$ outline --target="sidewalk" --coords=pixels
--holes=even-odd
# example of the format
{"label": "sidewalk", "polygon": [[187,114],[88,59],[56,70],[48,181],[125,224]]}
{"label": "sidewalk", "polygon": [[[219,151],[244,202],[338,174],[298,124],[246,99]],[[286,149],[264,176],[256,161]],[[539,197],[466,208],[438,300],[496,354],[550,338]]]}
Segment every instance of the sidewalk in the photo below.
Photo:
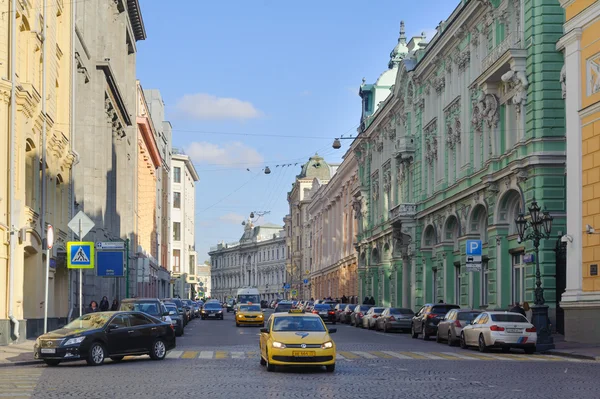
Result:
{"label": "sidewalk", "polygon": [[574,342],[568,342],[564,340],[564,336],[557,334],[553,335],[555,346],[554,350],[543,352],[544,354],[581,359],[600,361],[600,345],[586,344]]}
{"label": "sidewalk", "polygon": [[0,346],[0,367],[38,364],[42,361],[34,359],[33,348],[35,340],[28,340],[23,343],[5,346]]}

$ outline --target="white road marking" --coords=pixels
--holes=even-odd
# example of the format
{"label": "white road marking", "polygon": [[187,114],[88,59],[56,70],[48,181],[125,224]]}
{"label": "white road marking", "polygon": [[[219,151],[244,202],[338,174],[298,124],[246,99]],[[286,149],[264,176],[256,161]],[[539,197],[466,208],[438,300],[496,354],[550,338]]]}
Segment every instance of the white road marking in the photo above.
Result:
{"label": "white road marking", "polygon": [[353,351],[351,352],[357,355],[361,356],[367,359],[374,359],[378,358],[378,357],[367,352],[359,351]]}
{"label": "white road marking", "polygon": [[492,354],[487,353],[483,353],[479,352],[477,355],[479,356],[488,357],[499,360],[511,361],[515,361],[515,359],[510,358],[506,357],[496,356]]}
{"label": "white road marking", "polygon": [[167,355],[166,357],[172,359],[178,359],[183,353],[183,351],[170,351]]}
{"label": "white road marking", "polygon": [[442,357],[438,356],[423,352],[410,352],[412,353],[423,356],[429,359],[438,360],[447,360]]}
{"label": "white road marking", "polygon": [[473,357],[471,357],[457,353],[453,352],[440,352],[443,354],[456,357],[460,359],[469,360],[481,360],[481,359]]}
{"label": "white road marking", "polygon": [[202,359],[212,359],[213,357],[214,352],[212,351],[201,351],[200,354],[199,358]]}
{"label": "white road marking", "polygon": [[397,358],[402,359],[412,359],[411,357],[397,353],[396,353],[392,351],[383,351],[381,352]]}
{"label": "white road marking", "polygon": [[243,352],[231,352],[231,358],[234,359],[240,359],[245,357],[245,353]]}

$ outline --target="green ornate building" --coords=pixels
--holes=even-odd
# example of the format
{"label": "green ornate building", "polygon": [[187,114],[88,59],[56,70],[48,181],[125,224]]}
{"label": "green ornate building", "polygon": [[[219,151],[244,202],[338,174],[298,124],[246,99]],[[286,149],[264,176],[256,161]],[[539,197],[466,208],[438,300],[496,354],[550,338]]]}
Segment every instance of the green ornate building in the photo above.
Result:
{"label": "green ornate building", "polygon": [[[360,187],[354,194],[358,214],[359,296],[374,296],[378,304],[416,308],[425,303],[443,301],[467,307],[506,308],[514,302],[534,302],[535,263],[525,263],[532,251],[530,242],[521,243],[516,233],[515,218],[535,198],[554,215],[553,237],[542,241],[539,257],[546,302],[551,306],[551,320],[555,317],[557,294],[562,292],[562,268],[555,251],[560,232],[565,230],[565,142],[564,109],[560,79],[563,57],[556,49],[556,43],[562,34],[563,11],[557,0],[472,0],[461,2],[449,18],[438,26],[436,35],[427,44],[425,37],[414,37],[407,42],[402,24],[398,44],[391,54],[388,69],[381,77],[395,75],[393,86],[362,84],[360,92],[363,102],[362,123],[352,148],[358,160]],[[481,239],[483,243],[482,271],[466,271],[465,243],[470,239]]]}

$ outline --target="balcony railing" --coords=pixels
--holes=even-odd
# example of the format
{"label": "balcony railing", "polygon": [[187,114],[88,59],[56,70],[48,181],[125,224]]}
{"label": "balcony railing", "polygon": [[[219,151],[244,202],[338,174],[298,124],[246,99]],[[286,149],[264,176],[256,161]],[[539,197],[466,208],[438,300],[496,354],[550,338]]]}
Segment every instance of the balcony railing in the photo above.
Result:
{"label": "balcony railing", "polygon": [[509,34],[501,43],[491,50],[489,54],[483,59],[482,66],[484,71],[488,69],[492,65],[506,52],[511,49],[523,49],[522,36],[522,32],[516,31]]}
{"label": "balcony railing", "polygon": [[416,216],[416,204],[404,203],[400,203],[389,211],[390,215],[390,220],[401,218],[412,218]]}

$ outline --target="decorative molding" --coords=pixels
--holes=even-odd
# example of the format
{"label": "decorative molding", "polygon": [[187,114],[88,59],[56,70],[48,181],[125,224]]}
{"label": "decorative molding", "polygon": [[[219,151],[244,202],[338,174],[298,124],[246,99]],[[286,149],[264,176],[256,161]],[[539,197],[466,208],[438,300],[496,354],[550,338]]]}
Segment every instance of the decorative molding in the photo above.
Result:
{"label": "decorative molding", "polygon": [[463,73],[467,68],[469,66],[470,60],[470,49],[469,51],[468,49],[464,51],[458,54],[459,55],[455,58],[458,68],[459,74]]}
{"label": "decorative molding", "polygon": [[517,113],[520,113],[522,105],[525,105],[527,98],[527,90],[529,86],[528,80],[526,76],[526,72],[523,67],[523,69],[517,69],[513,66],[511,70],[502,75],[501,80],[507,84],[509,91],[514,92],[511,102],[516,108]]}
{"label": "decorative molding", "polygon": [[567,82],[566,69],[566,63],[562,68],[560,74],[560,80],[562,92],[562,98],[565,99],[566,99],[567,95],[566,80]]}
{"label": "decorative molding", "polygon": [[474,128],[474,130],[481,134],[483,133],[483,126],[484,122],[489,129],[498,127],[499,117],[499,106],[498,97],[494,94],[486,94],[481,90],[474,101],[473,99],[473,106],[471,122]]}
{"label": "decorative molding", "polygon": [[437,94],[439,95],[444,91],[446,82],[445,81],[445,76],[441,76],[436,78],[435,78],[433,82],[433,86],[435,89]]}

